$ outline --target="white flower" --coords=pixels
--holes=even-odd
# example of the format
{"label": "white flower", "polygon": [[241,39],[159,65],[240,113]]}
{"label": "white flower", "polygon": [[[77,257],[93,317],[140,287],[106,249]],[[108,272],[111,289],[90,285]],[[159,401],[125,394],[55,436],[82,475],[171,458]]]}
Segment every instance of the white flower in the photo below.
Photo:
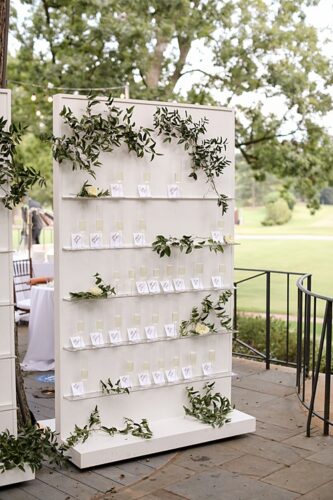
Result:
{"label": "white flower", "polygon": [[200,335],[206,334],[209,333],[210,330],[209,327],[202,323],[197,323],[196,327],[195,328],[195,332]]}
{"label": "white flower", "polygon": [[96,197],[97,197],[98,193],[98,189],[94,186],[88,186],[87,185],[86,190],[89,196]]}
{"label": "white flower", "polygon": [[97,296],[99,296],[103,294],[103,290],[97,286],[94,286],[90,288],[88,292],[92,295]]}
{"label": "white flower", "polygon": [[230,234],[228,234],[224,236],[224,240],[226,244],[233,244],[234,242],[233,236]]}

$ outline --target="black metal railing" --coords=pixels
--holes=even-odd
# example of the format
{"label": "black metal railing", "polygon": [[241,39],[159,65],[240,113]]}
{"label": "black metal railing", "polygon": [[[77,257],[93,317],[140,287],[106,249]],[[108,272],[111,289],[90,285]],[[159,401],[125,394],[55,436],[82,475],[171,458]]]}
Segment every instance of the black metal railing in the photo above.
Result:
{"label": "black metal railing", "polygon": [[[236,332],[234,335],[234,344],[238,345],[248,351],[244,353],[237,352],[236,355],[250,359],[264,361],[266,365],[266,369],[270,369],[270,364],[277,364],[296,367],[296,362],[289,357],[290,337],[291,307],[291,286],[292,278],[295,278],[294,286],[296,283],[296,277],[304,276],[304,273],[271,270],[247,268],[235,268],[235,271],[239,271],[247,273],[251,273],[251,275],[234,282],[234,316],[233,320],[234,328],[237,332],[238,324],[238,317],[239,309],[238,305],[239,289],[240,284],[261,278],[264,279],[265,284],[264,288],[265,298],[265,312],[261,314],[265,320],[265,346],[262,352],[252,344],[246,343]],[[285,322],[285,352],[284,359],[279,359],[275,356],[271,356],[271,321],[272,299],[272,277],[279,275],[285,279],[285,313],[278,316],[284,318]]]}
{"label": "black metal railing", "polygon": [[297,337],[297,391],[300,401],[308,410],[306,434],[310,436],[312,416],[318,417],[323,423],[323,435],[329,435],[329,428],[333,423],[330,418],[332,361],[332,308],[333,298],[317,294],[311,291],[311,275],[306,275],[299,278],[297,282],[298,294]]}

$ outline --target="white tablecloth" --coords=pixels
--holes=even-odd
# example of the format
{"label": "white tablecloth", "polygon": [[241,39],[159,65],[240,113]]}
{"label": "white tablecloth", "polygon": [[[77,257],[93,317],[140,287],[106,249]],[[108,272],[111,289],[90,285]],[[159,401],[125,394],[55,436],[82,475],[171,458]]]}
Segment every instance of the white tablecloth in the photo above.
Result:
{"label": "white tablecloth", "polygon": [[33,286],[31,290],[31,307],[29,325],[29,342],[26,354],[21,366],[24,371],[45,371],[54,369],[54,291],[52,287],[44,286]]}

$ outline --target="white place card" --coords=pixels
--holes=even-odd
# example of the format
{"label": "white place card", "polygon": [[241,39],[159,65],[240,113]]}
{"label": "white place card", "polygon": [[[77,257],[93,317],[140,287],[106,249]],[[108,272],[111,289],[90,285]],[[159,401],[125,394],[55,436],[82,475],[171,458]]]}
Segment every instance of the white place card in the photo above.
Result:
{"label": "white place card", "polygon": [[127,374],[125,375],[120,376],[120,386],[123,388],[131,388],[132,386],[132,381],[130,375]]}
{"label": "white place card", "polygon": [[168,197],[171,198],[176,198],[180,197],[180,189],[178,184],[171,184],[167,186]]}
{"label": "white place card", "polygon": [[152,376],[153,378],[154,384],[160,385],[165,383],[165,377],[163,371],[159,370],[152,372]]}
{"label": "white place card", "polygon": [[84,247],[84,243],[83,236],[81,233],[72,233],[71,236],[71,245],[73,249],[80,249]]}
{"label": "white place card", "polygon": [[145,326],[145,328],[144,328],[146,336],[148,340],[153,340],[157,338],[157,329],[155,325],[148,325],[150,326]]}
{"label": "white place card", "polygon": [[102,332],[91,332],[90,335],[92,345],[96,346],[100,346],[104,345],[104,340]]}
{"label": "white place card", "polygon": [[174,382],[178,381],[178,375],[177,370],[176,368],[172,368],[165,371],[166,377],[168,382]]}
{"label": "white place card", "polygon": [[186,366],[181,368],[182,373],[184,380],[193,378],[192,366]]}
{"label": "white place card", "polygon": [[122,246],[123,244],[123,236],[121,231],[117,231],[115,232],[111,232],[110,235],[110,247],[113,248],[118,248]]}
{"label": "white place card", "polygon": [[137,232],[133,233],[133,240],[134,246],[141,247],[139,246],[143,246],[146,244],[145,235],[143,232]]}
{"label": "white place card", "polygon": [[114,197],[123,197],[124,195],[123,187],[122,183],[115,183],[111,184],[111,196]]}
{"label": "white place card", "polygon": [[139,329],[135,327],[130,327],[132,328],[127,328],[128,337],[129,341],[134,342],[136,342],[140,340],[140,334]]}
{"label": "white place card", "polygon": [[95,233],[90,233],[89,237],[90,245],[91,248],[101,248],[103,244],[103,237],[101,232],[93,232]]}
{"label": "white place card", "polygon": [[108,332],[110,341],[110,343],[115,344],[121,343],[122,339],[120,330],[116,329],[115,330],[111,330]]}
{"label": "white place card", "polygon": [[161,286],[164,293],[170,293],[174,292],[174,289],[171,280],[162,280],[164,281],[160,281]]}
{"label": "white place card", "polygon": [[213,370],[212,369],[212,363],[210,362],[204,362],[202,365],[202,370],[204,375],[206,376],[211,375]]}
{"label": "white place card", "polygon": [[223,285],[223,283],[222,276],[218,275],[219,276],[213,276],[211,277],[213,288],[217,289],[221,289]]}
{"label": "white place card", "polygon": [[203,289],[203,284],[201,278],[195,277],[193,278],[191,278],[191,282],[193,289],[198,290]]}
{"label": "white place card", "polygon": [[141,386],[147,386],[151,385],[151,380],[149,372],[140,372],[142,373],[138,373],[138,378],[140,387]]}
{"label": "white place card", "polygon": [[79,396],[83,395],[85,391],[84,390],[84,385],[82,381],[78,382],[75,382],[71,384],[72,394],[74,396]]}
{"label": "white place card", "polygon": [[158,281],[156,280],[149,280],[147,281],[149,292],[155,294],[160,293],[160,286]]}
{"label": "white place card", "polygon": [[136,283],[137,293],[141,295],[142,294],[149,294],[149,290],[148,285],[146,281],[139,281],[137,282]]}
{"label": "white place card", "polygon": [[174,287],[177,292],[186,291],[185,282],[183,278],[175,278],[177,279],[173,279],[173,281]]}
{"label": "white place card", "polygon": [[176,325],[173,323],[169,324],[165,324],[164,327],[166,334],[167,337],[175,337],[177,336],[177,332]]}
{"label": "white place card", "polygon": [[211,232],[211,237],[214,242],[223,243],[224,241],[224,239],[222,231],[216,230],[212,231]]}
{"label": "white place card", "polygon": [[144,198],[151,197],[151,193],[150,186],[149,184],[139,184],[138,187],[138,193],[140,198]]}
{"label": "white place card", "polygon": [[71,339],[70,340],[73,348],[79,349],[80,348],[84,348],[85,346],[85,344],[83,338],[80,336],[73,336],[69,338]]}

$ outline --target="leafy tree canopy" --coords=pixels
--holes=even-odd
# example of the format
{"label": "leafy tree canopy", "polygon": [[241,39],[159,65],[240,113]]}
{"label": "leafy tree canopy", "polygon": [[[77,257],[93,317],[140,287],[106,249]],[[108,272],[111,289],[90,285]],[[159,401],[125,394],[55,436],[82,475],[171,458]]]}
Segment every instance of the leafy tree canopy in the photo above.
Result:
{"label": "leafy tree canopy", "polygon": [[[332,139],[322,125],[322,119],[333,105],[329,91],[333,79],[332,62],[323,53],[316,30],[306,18],[306,7],[318,5],[319,0],[110,0],[20,0],[29,7],[29,15],[22,24],[16,22],[17,13],[13,14],[12,33],[19,43],[19,49],[9,62],[8,79],[32,82],[45,86],[86,88],[120,86],[129,81],[131,97],[237,106],[236,145],[238,151],[252,168],[257,179],[262,179],[270,172],[283,179],[287,185],[293,182],[312,208],[316,207],[319,189],[333,182],[333,146]],[[33,104],[30,99],[33,88],[16,87],[14,98],[14,118],[27,122],[28,117],[40,110],[43,124],[50,128],[51,106],[46,100],[45,91],[39,95],[36,88],[37,101]],[[187,81],[191,74],[194,82],[187,94],[181,92],[182,82]],[[203,61],[200,57],[200,46],[204,51]],[[36,125],[31,128],[37,133]]]}

